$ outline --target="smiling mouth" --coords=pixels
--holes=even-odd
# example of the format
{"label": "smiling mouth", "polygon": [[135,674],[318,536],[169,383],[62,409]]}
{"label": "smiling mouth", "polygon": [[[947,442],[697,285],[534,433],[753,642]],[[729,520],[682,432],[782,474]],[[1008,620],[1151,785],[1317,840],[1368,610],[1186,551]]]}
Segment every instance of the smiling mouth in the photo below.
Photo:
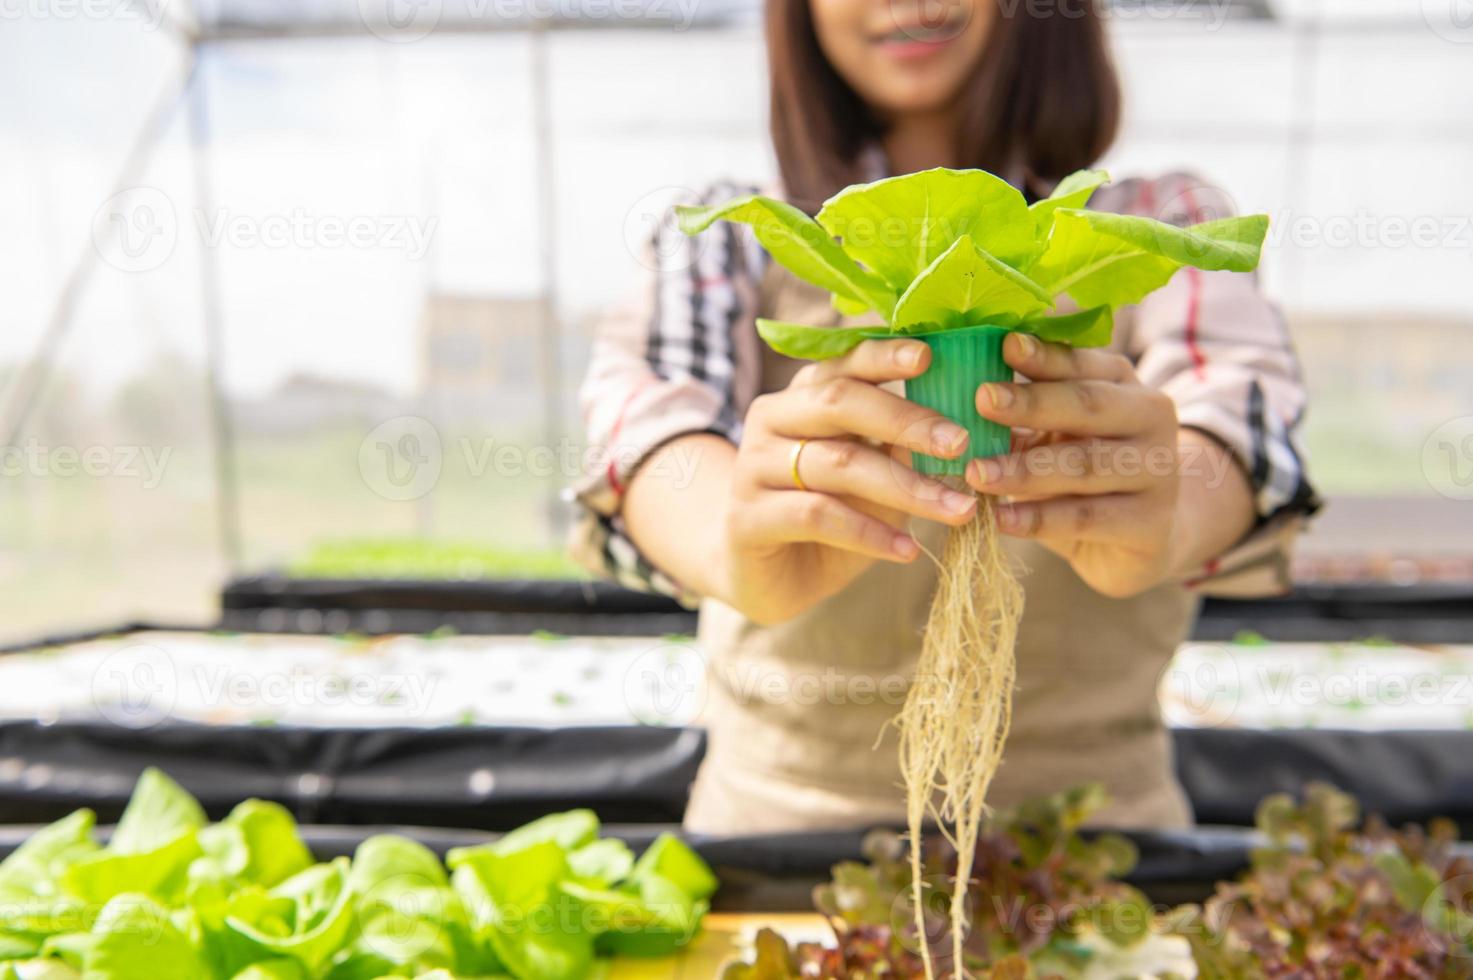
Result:
{"label": "smiling mouth", "polygon": [[949,18],[940,24],[919,24],[901,25],[890,31],[874,36],[873,41],[879,44],[897,44],[924,43],[937,44],[952,40],[960,34],[965,26],[965,18]]}

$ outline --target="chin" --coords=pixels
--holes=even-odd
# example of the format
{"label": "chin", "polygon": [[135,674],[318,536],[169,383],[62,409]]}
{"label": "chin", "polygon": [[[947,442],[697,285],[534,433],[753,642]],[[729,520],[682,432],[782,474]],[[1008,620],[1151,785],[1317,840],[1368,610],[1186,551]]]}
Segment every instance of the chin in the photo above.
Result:
{"label": "chin", "polygon": [[937,84],[929,80],[922,82],[903,78],[885,86],[883,93],[876,93],[877,98],[865,99],[888,115],[923,115],[944,110],[953,104],[958,86]]}

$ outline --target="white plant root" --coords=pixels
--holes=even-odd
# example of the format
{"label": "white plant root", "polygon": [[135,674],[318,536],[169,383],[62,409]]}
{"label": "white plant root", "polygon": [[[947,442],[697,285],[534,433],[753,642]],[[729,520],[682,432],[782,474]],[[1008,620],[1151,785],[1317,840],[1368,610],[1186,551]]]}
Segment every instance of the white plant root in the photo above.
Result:
{"label": "white plant root", "polygon": [[939,566],[939,577],[914,681],[898,719],[900,764],[905,783],[917,940],[928,980],[935,980],[935,970],[925,928],[921,844],[925,819],[930,816],[957,851],[958,873],[949,907],[955,980],[966,977],[962,952],[969,921],[967,912],[968,882],[982,823],[987,813],[986,794],[1001,759],[1011,720],[1012,695],[1016,672],[1014,648],[1025,597],[997,533],[993,497],[982,496],[973,522],[952,530]]}

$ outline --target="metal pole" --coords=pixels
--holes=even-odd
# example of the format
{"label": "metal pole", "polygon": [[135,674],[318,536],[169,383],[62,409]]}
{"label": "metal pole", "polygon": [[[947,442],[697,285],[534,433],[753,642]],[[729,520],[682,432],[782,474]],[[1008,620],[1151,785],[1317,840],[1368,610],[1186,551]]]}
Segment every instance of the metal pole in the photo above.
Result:
{"label": "metal pole", "polygon": [[[563,459],[556,443],[564,436],[561,387],[563,380],[561,327],[558,310],[556,175],[551,107],[547,23],[538,20],[530,36],[535,155],[540,176],[537,187],[540,234],[539,256],[543,295],[539,319],[540,372],[543,392],[543,432],[545,445],[555,459]],[[566,529],[567,511],[559,496],[560,485],[548,496],[547,517],[551,530],[560,537]],[[558,481],[555,467],[553,481]]]}
{"label": "metal pole", "polygon": [[[92,231],[72,265],[33,352],[23,363],[0,401],[0,446],[16,444],[52,372],[63,341],[73,325],[76,306],[101,257],[102,250],[116,232],[117,222],[108,222],[103,232],[107,239],[97,242]],[[187,95],[197,62],[195,52],[190,49],[175,84],[160,95],[128,153],[105,200],[133,187],[146,167],[152,151],[168,129],[177,107]]]}
{"label": "metal pole", "polygon": [[[224,391],[224,348],[219,259],[216,247],[201,240],[198,247],[207,382],[214,450],[218,530],[222,549],[231,577],[241,572],[242,552],[234,429]],[[210,154],[211,136],[209,96],[203,71],[198,71],[189,90],[188,130],[191,148],[190,156],[196,205],[205,215],[214,211],[214,188]]]}

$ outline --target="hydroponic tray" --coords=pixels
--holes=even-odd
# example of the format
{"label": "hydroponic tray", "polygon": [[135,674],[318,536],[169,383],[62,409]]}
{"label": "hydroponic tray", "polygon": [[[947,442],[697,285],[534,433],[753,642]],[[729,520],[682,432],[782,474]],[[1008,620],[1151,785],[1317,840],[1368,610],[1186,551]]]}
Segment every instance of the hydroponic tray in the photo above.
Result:
{"label": "hydroponic tray", "polygon": [[354,823],[386,820],[495,829],[513,826],[544,812],[589,805],[610,821],[679,821],[704,745],[704,734],[688,726],[694,706],[678,686],[694,653],[680,638],[424,637],[338,638],[137,630],[44,646],[0,657],[0,819],[47,821],[83,804],[115,817],[143,767],[165,765],[216,814],[247,794],[278,800],[305,821]]}
{"label": "hydroponic tray", "polygon": [[461,581],[337,579],[305,579],[275,574],[239,578],[227,584],[221,594],[222,628],[266,632],[334,633],[357,632],[371,634],[428,632],[445,627],[465,634],[522,634],[545,629],[567,635],[656,635],[694,632],[697,614],[666,597],[633,591],[602,581],[528,580],[473,580]]}
{"label": "hydroponic tray", "polygon": [[[0,657],[0,820],[45,821],[84,804],[116,817],[139,773],[149,764],[166,766],[217,815],[244,794],[279,800],[306,822],[419,824],[501,829],[553,810],[589,804],[610,822],[678,822],[706,745],[703,731],[689,726],[701,703],[701,656],[687,637],[340,637],[206,633],[154,629],[67,640]],[[1310,780],[1331,781],[1397,822],[1448,816],[1473,829],[1473,733],[1467,725],[1473,698],[1473,647],[1421,648],[1352,644],[1278,645],[1254,643],[1186,645],[1163,678],[1163,710],[1175,739],[1178,775],[1201,822],[1249,825],[1257,801],[1271,792],[1300,790]],[[1267,698],[1276,685],[1292,695],[1304,680],[1326,689],[1345,679],[1376,686],[1399,675],[1441,679],[1427,705],[1377,705],[1351,699],[1327,706],[1289,697]]]}
{"label": "hydroponic tray", "polygon": [[[373,633],[427,632],[442,626],[464,633],[513,634],[542,629],[577,635],[650,635],[695,631],[696,614],[663,597],[633,591],[605,582],[536,580],[431,581],[427,580],[307,579],[275,573],[235,579],[221,593],[222,627],[249,631],[323,633],[361,632]],[[1246,629],[1291,642],[1345,642],[1379,635],[1410,643],[1473,643],[1473,586],[1462,584],[1369,585],[1321,584],[1300,586],[1291,596],[1258,599],[1206,598],[1194,630],[1195,640],[1227,641]]]}

